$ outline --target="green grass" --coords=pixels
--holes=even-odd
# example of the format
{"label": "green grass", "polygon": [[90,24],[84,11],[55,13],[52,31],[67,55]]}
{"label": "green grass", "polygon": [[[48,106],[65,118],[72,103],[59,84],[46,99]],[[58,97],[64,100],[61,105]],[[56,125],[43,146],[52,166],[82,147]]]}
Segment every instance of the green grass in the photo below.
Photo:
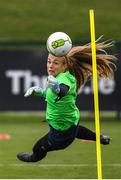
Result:
{"label": "green grass", "polygon": [[[96,156],[96,149],[95,143],[84,143],[79,140],[75,140],[73,144],[64,150],[56,151],[48,153],[47,157],[41,161],[33,164],[29,164],[21,162],[16,158],[16,154],[22,151],[31,152],[32,147],[38,138],[44,135],[48,130],[47,124],[43,121],[45,117],[37,116],[12,116],[0,115],[0,133],[6,133],[10,134],[11,138],[10,140],[0,140],[0,178],[3,179],[35,179],[46,179],[44,178],[51,179],[74,179],[97,179]],[[106,119],[101,121],[101,132],[105,134],[106,133],[112,137],[112,141],[111,145],[107,146],[102,146],[102,155],[103,177],[105,179],[121,179],[121,157],[120,159],[121,146],[120,139],[121,135],[120,126],[121,122],[115,119],[109,120]],[[89,128],[94,129],[94,120],[85,120],[81,119],[81,124]]]}
{"label": "green grass", "polygon": [[0,40],[46,40],[48,36],[52,33],[56,31],[64,31],[70,35],[73,40],[86,40],[90,39],[89,14],[89,9],[95,9],[95,19],[96,31],[97,37],[104,34],[106,38],[111,38],[117,40],[121,40],[120,26],[121,22],[121,13],[120,9],[121,5],[121,0],[103,0],[99,1],[95,0],[92,1],[88,0],[82,1],[84,0],[62,0],[58,2],[57,0],[0,0]]}

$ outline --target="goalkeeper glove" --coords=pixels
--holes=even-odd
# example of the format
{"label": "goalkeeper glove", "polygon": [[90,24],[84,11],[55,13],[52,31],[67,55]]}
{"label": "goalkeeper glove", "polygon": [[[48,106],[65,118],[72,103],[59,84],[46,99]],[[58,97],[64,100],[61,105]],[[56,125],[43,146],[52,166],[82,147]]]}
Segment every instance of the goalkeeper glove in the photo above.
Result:
{"label": "goalkeeper glove", "polygon": [[48,77],[48,87],[51,88],[54,93],[58,94],[60,91],[60,87],[59,83],[55,77],[51,75],[49,76]]}
{"label": "goalkeeper glove", "polygon": [[41,96],[45,97],[46,93],[46,90],[43,89],[37,86],[36,86],[29,88],[25,94],[24,97],[27,97],[32,95]]}

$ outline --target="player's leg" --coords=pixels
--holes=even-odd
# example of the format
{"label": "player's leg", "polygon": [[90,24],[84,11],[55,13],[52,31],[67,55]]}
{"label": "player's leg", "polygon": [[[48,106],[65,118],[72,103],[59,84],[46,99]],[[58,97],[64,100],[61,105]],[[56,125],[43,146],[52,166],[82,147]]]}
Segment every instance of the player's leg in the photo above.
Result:
{"label": "player's leg", "polygon": [[96,141],[96,136],[95,132],[94,132],[87,128],[83,126],[79,125],[78,127],[78,131],[76,137],[76,138],[80,139],[91,140]]}
{"label": "player's leg", "polygon": [[[92,131],[89,129],[83,126],[80,126],[79,124],[78,131],[76,137],[76,138],[80,139],[89,140],[96,141],[96,133],[93,131]],[[103,143],[105,145],[110,143],[111,138],[110,137],[105,135],[101,135],[100,137],[100,141],[102,145]]]}
{"label": "player's leg", "polygon": [[26,162],[36,162],[44,158],[47,154],[47,152],[55,150],[58,150],[63,149],[70,145],[73,141],[75,139],[77,130],[77,126],[71,126],[68,130],[64,131],[59,131],[51,127],[50,132],[42,138],[37,141],[33,148],[33,153],[29,154],[30,153],[23,153],[23,152],[18,154],[17,156],[19,160]]}

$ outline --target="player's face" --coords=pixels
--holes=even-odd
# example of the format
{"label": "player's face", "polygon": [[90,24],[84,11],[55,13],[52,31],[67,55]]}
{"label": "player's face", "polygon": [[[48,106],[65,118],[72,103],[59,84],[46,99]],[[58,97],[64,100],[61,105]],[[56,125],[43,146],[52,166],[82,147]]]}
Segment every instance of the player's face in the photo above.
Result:
{"label": "player's face", "polygon": [[66,68],[67,70],[67,65],[65,61],[65,57],[57,57],[50,54],[49,54],[47,62],[47,69],[48,75],[53,75],[54,77],[58,75],[59,73],[64,72],[65,72]]}

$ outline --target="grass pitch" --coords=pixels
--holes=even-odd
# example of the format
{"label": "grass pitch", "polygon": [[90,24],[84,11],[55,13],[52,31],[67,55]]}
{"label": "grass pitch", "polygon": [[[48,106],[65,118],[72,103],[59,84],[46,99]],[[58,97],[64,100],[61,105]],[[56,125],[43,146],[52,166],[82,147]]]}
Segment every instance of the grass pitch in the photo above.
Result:
{"label": "grass pitch", "polygon": [[82,40],[82,39],[86,40],[90,39],[89,24],[89,9],[95,9],[95,20],[97,37],[104,34],[106,39],[120,40],[121,38],[120,28],[121,20],[121,0],[103,0],[99,1],[95,0],[92,1],[88,0],[82,1],[84,0],[62,0],[59,2],[56,0],[39,0],[41,1],[35,0],[0,0],[0,40],[46,40],[50,34],[56,31],[63,31],[70,35],[73,40]]}
{"label": "grass pitch", "polygon": [[[37,116],[12,116],[0,115],[0,134],[8,133],[12,138],[8,140],[0,139],[0,178],[3,179],[64,179],[96,179],[97,175],[96,148],[95,143],[83,142],[79,140],[75,140],[74,143],[64,150],[49,152],[46,158],[39,162],[35,163],[26,163],[19,161],[16,157],[17,153],[23,151],[27,152],[31,152],[31,150],[36,140],[48,132],[48,125],[43,121],[45,117]],[[103,179],[121,179],[121,154],[120,156],[121,149],[121,145],[120,141],[121,133],[120,129],[121,121],[116,119],[110,120],[105,119],[101,121],[101,132],[104,134],[109,134],[112,138],[112,143],[106,146],[102,145],[102,161],[103,175]],[[81,120],[81,124],[85,126],[94,130],[94,120]]]}

